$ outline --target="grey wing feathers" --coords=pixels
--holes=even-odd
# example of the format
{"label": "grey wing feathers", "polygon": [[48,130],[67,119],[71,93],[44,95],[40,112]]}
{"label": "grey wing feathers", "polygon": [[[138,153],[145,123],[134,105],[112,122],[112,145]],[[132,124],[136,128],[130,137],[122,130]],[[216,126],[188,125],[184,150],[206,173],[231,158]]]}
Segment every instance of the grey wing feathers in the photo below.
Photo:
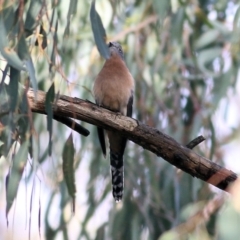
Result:
{"label": "grey wing feathers", "polygon": [[105,141],[104,130],[101,128],[99,127],[97,128],[98,136],[101,147],[104,157],[106,157],[106,146]]}
{"label": "grey wing feathers", "polygon": [[131,96],[129,99],[127,107],[127,115],[128,117],[132,117],[132,113],[133,99],[133,90]]}
{"label": "grey wing feathers", "polygon": [[[97,127],[98,136],[101,147],[104,157],[106,157],[106,147],[105,140],[104,129],[103,129],[99,127]],[[100,105],[96,99],[96,103],[99,107]]]}

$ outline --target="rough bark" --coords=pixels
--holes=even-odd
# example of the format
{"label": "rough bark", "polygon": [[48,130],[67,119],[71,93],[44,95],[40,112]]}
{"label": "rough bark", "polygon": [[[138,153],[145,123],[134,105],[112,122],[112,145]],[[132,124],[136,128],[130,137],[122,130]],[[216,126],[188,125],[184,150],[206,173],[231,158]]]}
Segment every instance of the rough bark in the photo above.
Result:
{"label": "rough bark", "polygon": [[[121,134],[125,135],[128,139],[161,157],[171,164],[195,177],[207,182],[223,190],[227,191],[229,185],[237,179],[237,175],[233,172],[197,154],[190,149],[180,144],[169,136],[156,129],[141,123],[134,119],[115,113],[103,108],[101,108],[91,102],[62,95],[60,95],[53,104],[53,111],[55,116],[69,117],[84,121],[91,124],[102,127],[106,129],[117,131]],[[45,100],[46,96],[45,92],[39,91],[37,93],[37,98],[35,99],[33,90],[29,89],[27,94],[30,107],[33,112],[45,114]]]}

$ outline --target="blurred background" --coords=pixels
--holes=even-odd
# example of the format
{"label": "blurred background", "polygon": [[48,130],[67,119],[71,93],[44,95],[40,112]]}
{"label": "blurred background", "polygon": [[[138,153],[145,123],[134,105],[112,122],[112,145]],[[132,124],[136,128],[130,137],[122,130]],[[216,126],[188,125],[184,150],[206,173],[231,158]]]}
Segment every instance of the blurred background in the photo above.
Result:
{"label": "blurred background", "polygon": [[[0,239],[124,239],[128,240],[149,239],[155,240],[178,239],[240,239],[240,209],[239,182],[231,189],[232,197],[200,180],[180,171],[162,159],[129,141],[125,153],[125,183],[124,198],[121,203],[115,203],[111,193],[111,185],[109,155],[104,159],[100,147],[95,126],[82,122],[80,123],[91,132],[88,137],[81,136],[60,123],[53,121],[49,131],[49,121],[45,115],[29,114],[26,95],[22,88],[23,84],[50,93],[58,93],[93,101],[92,91],[93,81],[103,65],[104,59],[100,57],[94,41],[89,14],[92,1],[60,1],[0,1],[0,74],[1,78],[0,93]],[[117,41],[122,44],[126,63],[135,80],[134,118],[148,125],[159,129],[184,145],[199,135],[203,135],[207,139],[193,150],[199,154],[239,174],[240,170],[240,83],[239,74],[240,52],[240,14],[239,1],[215,0],[125,0],[121,1],[107,0],[96,0],[96,9],[100,16],[107,35],[107,41]],[[73,201],[69,194],[63,173],[63,152],[71,131],[74,150],[74,168],[69,173],[71,179],[75,177],[76,197],[75,213],[71,213]],[[12,191],[6,194],[6,183],[11,187]],[[22,71],[23,62],[28,71]],[[53,134],[49,142],[49,133]]]}

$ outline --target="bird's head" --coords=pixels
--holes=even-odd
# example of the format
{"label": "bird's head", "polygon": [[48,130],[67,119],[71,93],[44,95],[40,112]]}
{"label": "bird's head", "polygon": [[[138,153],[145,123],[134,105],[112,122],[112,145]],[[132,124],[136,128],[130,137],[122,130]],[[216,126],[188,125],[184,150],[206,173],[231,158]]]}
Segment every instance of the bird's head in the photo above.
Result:
{"label": "bird's head", "polygon": [[111,57],[116,55],[116,54],[122,58],[123,60],[124,58],[124,56],[123,51],[121,45],[117,42],[109,42],[108,45],[110,53],[110,55]]}

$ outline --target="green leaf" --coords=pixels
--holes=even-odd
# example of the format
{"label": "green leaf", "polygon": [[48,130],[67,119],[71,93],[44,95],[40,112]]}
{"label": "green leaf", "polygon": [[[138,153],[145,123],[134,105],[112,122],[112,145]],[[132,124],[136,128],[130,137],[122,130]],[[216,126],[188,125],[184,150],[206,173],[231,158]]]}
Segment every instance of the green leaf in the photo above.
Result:
{"label": "green leaf", "polygon": [[70,29],[69,31],[71,19],[76,13],[77,9],[77,5],[78,1],[76,0],[70,0],[70,2],[68,12],[67,19],[67,23],[64,33],[64,37],[68,37],[69,35]]}
{"label": "green leaf", "polygon": [[[26,70],[23,65],[23,63],[20,59],[16,52],[12,49],[7,47],[1,48],[0,46],[0,50],[3,57],[7,60],[8,64],[17,69],[21,71],[22,70]],[[1,38],[0,36],[0,40],[1,42]],[[1,32],[0,34],[1,36]]]}
{"label": "green leaf", "polygon": [[7,203],[6,210],[6,218],[7,216],[15,198],[16,198],[17,193],[20,180],[21,180],[22,174],[27,161],[28,151],[28,141],[25,141],[20,147],[16,154],[14,156],[12,160],[12,166],[6,178],[6,199]]}
{"label": "green leaf", "polygon": [[235,15],[233,24],[234,28],[234,30],[235,30],[239,31],[240,25],[240,5],[237,10]]}
{"label": "green leaf", "polygon": [[17,47],[17,51],[18,55],[21,60],[27,60],[31,57],[30,56],[27,45],[25,39],[24,35],[23,34],[19,34],[19,39]]}
{"label": "green leaf", "polygon": [[23,34],[22,34],[19,39],[17,47],[18,55],[23,62],[25,63],[30,79],[33,88],[35,93],[36,93],[38,87],[37,86],[37,82],[35,74],[35,70],[32,59],[29,53],[28,46],[27,46],[25,38]]}
{"label": "green leaf", "polygon": [[15,11],[14,13],[14,9],[12,5],[11,5],[7,7],[6,7],[1,10],[0,15],[3,20],[5,28],[7,33],[9,33],[13,27],[15,22],[17,22],[17,15]]}
{"label": "green leaf", "polygon": [[220,36],[220,32],[216,29],[212,29],[202,34],[196,42],[195,47],[197,48],[201,48],[205,47],[210,44],[218,40],[219,36]]}
{"label": "green leaf", "polygon": [[92,29],[96,45],[97,45],[97,48],[100,54],[103,58],[108,59],[110,56],[109,50],[106,44],[106,33],[104,28],[100,17],[95,8],[95,0],[93,0],[91,6],[90,13],[90,17]]}
{"label": "green leaf", "polygon": [[17,106],[18,96],[18,88],[20,77],[20,71],[12,67],[10,67],[10,81],[8,89],[8,93],[10,98],[10,110],[14,112]]}
{"label": "green leaf", "polygon": [[185,7],[180,7],[177,12],[173,15],[171,25],[171,33],[174,43],[180,44],[181,46],[182,40],[183,25],[185,18]]}
{"label": "green leaf", "polygon": [[73,212],[75,212],[75,198],[76,188],[75,184],[74,167],[74,151],[75,153],[73,142],[72,134],[71,133],[69,137],[67,140],[64,145],[62,157],[63,157],[63,166],[62,164],[64,177],[66,183],[69,194],[72,197],[73,201]]}
{"label": "green leaf", "polygon": [[227,202],[220,213],[217,222],[217,226],[218,238],[216,239],[223,240],[228,240],[239,239],[240,233],[239,222],[240,224],[240,213],[234,207],[232,203],[228,202]]}
{"label": "green leaf", "polygon": [[12,48],[8,47],[8,43],[7,34],[4,24],[3,18],[1,14],[0,16],[0,51],[2,55],[7,61],[11,66],[19,70],[25,70],[23,63],[17,54]]}
{"label": "green leaf", "polygon": [[36,77],[35,72],[35,70],[32,59],[30,56],[28,60],[25,60],[26,67],[29,75],[32,86],[34,90],[35,96],[36,98],[36,93],[38,89]]}
{"label": "green leaf", "polygon": [[47,128],[49,132],[49,154],[51,157],[52,143],[52,130],[53,114],[52,105],[54,101],[55,95],[55,86],[53,82],[52,84],[48,91],[46,95],[45,110],[47,114]]}
{"label": "green leaf", "polygon": [[9,69],[9,65],[7,63],[5,67],[5,68],[2,72],[2,78],[0,84],[0,94],[3,88],[5,79],[7,75]]}
{"label": "green leaf", "polygon": [[218,78],[214,79],[213,96],[212,102],[214,109],[218,106],[219,101],[225,96],[226,96],[226,93],[229,87],[234,81],[234,79],[236,75],[238,70],[237,70],[233,67],[228,70],[228,71],[224,73]]}
{"label": "green leaf", "polygon": [[[55,66],[55,58],[56,60],[55,56],[56,58],[55,53],[55,46],[57,46],[58,41],[57,34],[58,26],[58,22],[56,19],[55,28],[53,39],[53,43],[51,56],[51,60],[49,66],[49,72],[52,72],[52,67]],[[54,12],[52,17],[53,19],[54,21]]]}
{"label": "green leaf", "polygon": [[174,240],[179,239],[179,235],[175,232],[170,230],[166,232],[165,232],[160,236],[158,240]]}
{"label": "green leaf", "polygon": [[154,0],[153,3],[154,9],[157,13],[161,21],[165,20],[164,19],[167,15],[169,8],[170,10],[171,1],[167,0],[163,0],[159,1],[160,0]]}
{"label": "green leaf", "polygon": [[211,72],[206,66],[207,64],[212,62],[215,59],[221,56],[222,52],[222,48],[220,47],[214,47],[212,48],[203,50],[199,52],[197,60],[198,62],[199,67],[203,73],[209,74],[212,75],[216,75],[216,73],[212,70]]}
{"label": "green leaf", "polygon": [[27,37],[32,34],[32,33],[37,26],[38,26],[39,22],[38,20],[37,22],[37,18],[40,11],[43,7],[43,4],[41,0],[31,0],[31,2],[29,8],[27,12],[26,20],[25,21],[25,25],[26,37]]}
{"label": "green leaf", "polygon": [[105,222],[104,224],[100,226],[97,230],[96,236],[95,240],[99,240],[106,239],[106,229],[107,225]]}

